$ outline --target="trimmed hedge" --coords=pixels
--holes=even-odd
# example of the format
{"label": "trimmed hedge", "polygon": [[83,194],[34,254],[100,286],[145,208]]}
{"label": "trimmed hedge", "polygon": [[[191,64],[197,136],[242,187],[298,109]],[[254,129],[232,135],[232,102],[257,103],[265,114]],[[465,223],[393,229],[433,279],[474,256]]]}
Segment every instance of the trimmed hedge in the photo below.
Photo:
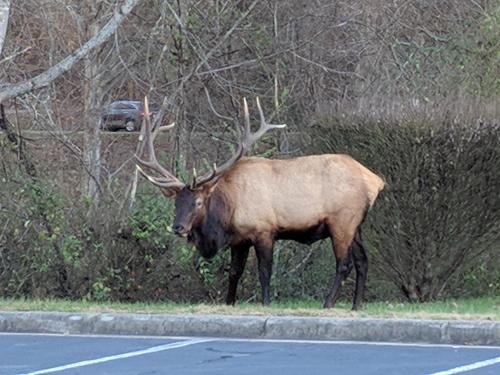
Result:
{"label": "trimmed hedge", "polygon": [[476,269],[481,269],[484,285],[476,286],[478,293],[500,293],[499,253],[500,247],[500,127],[498,123],[433,121],[428,123],[405,121],[372,121],[360,119],[352,120],[348,123],[332,120],[322,122],[313,128],[313,152],[348,153],[382,176],[386,182],[386,186],[365,222],[365,239],[371,252],[377,275],[370,277],[387,278],[404,292],[405,296],[412,301],[425,301],[455,294],[465,287],[464,279],[473,275]]}

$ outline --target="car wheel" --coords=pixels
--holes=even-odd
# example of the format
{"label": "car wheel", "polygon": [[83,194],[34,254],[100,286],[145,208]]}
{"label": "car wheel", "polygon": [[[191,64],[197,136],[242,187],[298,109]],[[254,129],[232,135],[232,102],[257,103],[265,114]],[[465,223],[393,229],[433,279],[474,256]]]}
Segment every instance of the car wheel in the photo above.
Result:
{"label": "car wheel", "polygon": [[125,124],[125,128],[127,132],[131,132],[135,130],[135,122],[131,120],[127,120]]}

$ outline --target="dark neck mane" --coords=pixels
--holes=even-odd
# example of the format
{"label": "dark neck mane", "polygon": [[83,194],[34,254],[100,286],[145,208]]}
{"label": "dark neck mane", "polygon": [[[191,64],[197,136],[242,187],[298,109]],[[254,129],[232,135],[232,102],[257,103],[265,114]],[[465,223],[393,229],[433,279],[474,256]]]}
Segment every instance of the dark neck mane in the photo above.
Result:
{"label": "dark neck mane", "polygon": [[228,203],[227,198],[222,191],[216,188],[209,199],[207,211],[204,219],[200,226],[195,229],[197,239],[196,246],[202,256],[207,258],[211,258],[216,254],[218,250],[224,248],[228,244],[230,237],[230,222],[232,211]]}

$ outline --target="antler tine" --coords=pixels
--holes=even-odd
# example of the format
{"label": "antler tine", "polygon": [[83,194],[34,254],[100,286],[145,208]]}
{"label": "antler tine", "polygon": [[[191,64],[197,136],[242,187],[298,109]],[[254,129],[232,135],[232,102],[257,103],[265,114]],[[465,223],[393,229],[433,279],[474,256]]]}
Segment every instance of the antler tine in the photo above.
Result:
{"label": "antler tine", "polygon": [[154,141],[159,132],[165,130],[170,129],[175,126],[175,123],[157,128],[152,132],[151,127],[151,123],[148,100],[146,96],[144,101],[145,113],[144,132],[141,131],[140,141],[142,141],[144,135],[146,139],[147,152],[149,159],[148,161],[144,160],[137,155],[135,155],[137,162],[144,167],[159,173],[162,177],[154,177],[149,175],[138,165],[137,165],[139,172],[155,185],[165,188],[181,188],[185,186],[182,182],[160,164],[157,159],[154,148]]}
{"label": "antler tine", "polygon": [[248,108],[247,100],[243,97],[244,117],[244,131],[242,139],[239,143],[237,151],[233,155],[232,157],[219,167],[214,164],[212,171],[197,180],[196,186],[200,186],[205,183],[218,178],[243,156],[245,152],[249,151],[253,144],[267,132],[272,129],[282,128],[286,127],[286,124],[269,124],[266,122],[264,114],[260,104],[258,96],[256,99],[261,122],[259,130],[254,133],[251,132],[250,118]]}
{"label": "antler tine", "polygon": [[157,186],[170,189],[176,185],[173,185],[171,179],[169,179],[158,177],[154,177],[149,175],[138,165],[136,165],[137,168],[141,175],[151,182],[152,183]]}
{"label": "antler tine", "polygon": [[251,128],[250,119],[247,101],[245,97],[243,98],[244,112],[244,126],[243,140],[240,142],[242,146],[246,149],[250,148],[246,146],[246,142],[250,140],[251,136]]}
{"label": "antler tine", "polygon": [[266,120],[262,109],[260,103],[259,97],[256,97],[257,108],[258,108],[261,123],[259,128],[257,132],[251,134],[251,141],[249,147],[250,147],[268,131],[274,129],[278,129],[285,128],[287,124],[269,124]]}
{"label": "antler tine", "polygon": [[194,188],[196,186],[197,182],[197,172],[195,167],[193,167],[192,176],[192,180],[190,186],[192,188]]}

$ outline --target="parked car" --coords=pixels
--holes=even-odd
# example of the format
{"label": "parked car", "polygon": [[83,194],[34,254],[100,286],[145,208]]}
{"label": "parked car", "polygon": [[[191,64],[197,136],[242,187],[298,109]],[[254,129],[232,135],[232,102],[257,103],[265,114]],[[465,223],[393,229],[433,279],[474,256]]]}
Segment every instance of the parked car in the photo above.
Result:
{"label": "parked car", "polygon": [[[102,129],[105,130],[115,131],[120,130],[125,130],[129,132],[141,130],[140,129],[143,119],[145,113],[143,104],[141,101],[119,100],[111,103],[105,108],[101,116],[102,122]],[[159,106],[153,103],[149,103],[149,109],[152,117],[159,111]]]}

